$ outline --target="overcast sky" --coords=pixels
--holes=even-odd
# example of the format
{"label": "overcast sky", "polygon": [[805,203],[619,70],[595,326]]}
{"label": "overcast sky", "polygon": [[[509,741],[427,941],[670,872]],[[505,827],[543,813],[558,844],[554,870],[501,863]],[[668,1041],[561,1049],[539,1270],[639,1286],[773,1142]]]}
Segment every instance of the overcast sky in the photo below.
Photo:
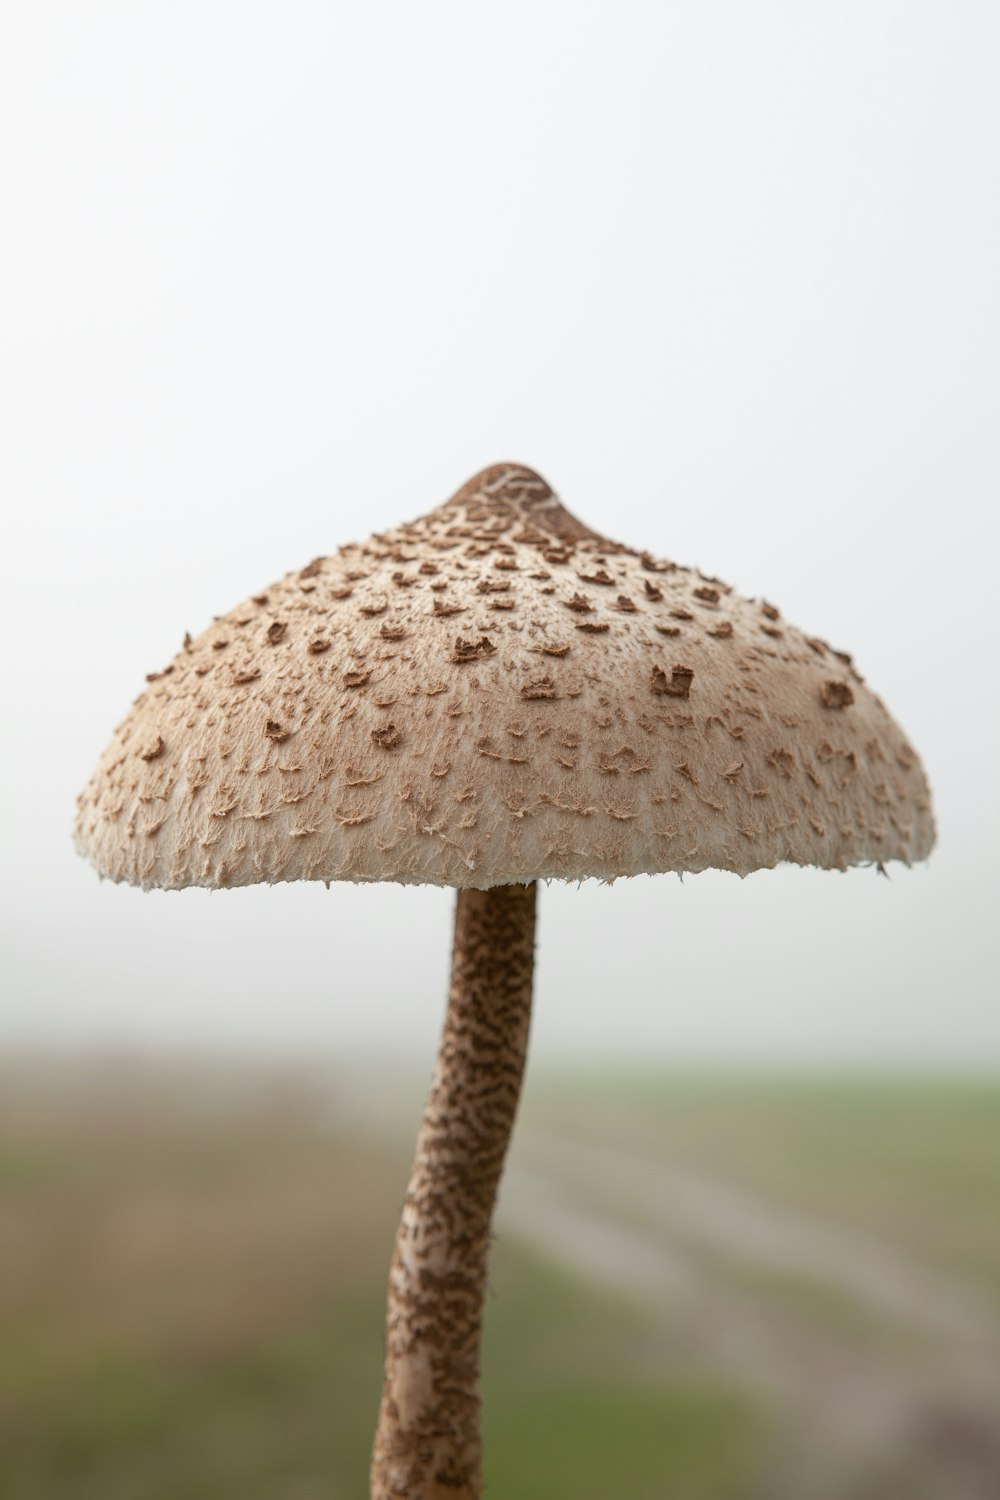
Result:
{"label": "overcast sky", "polygon": [[542,891],[535,1054],[955,1065],[1000,1063],[997,943],[998,754],[996,584],[998,534],[1000,10],[994,3],[547,3],[488,5],[6,0],[0,11],[0,484],[5,509],[4,970],[0,1041],[386,1051],[429,1059],[441,1018],[453,898],[438,890],[303,886],[153,895],[100,883],[69,843],[74,797],[142,680],[217,613],[318,553],[430,509],[486,463],[508,458],[537,467],[590,526],[773,599],[792,621],[850,651],[923,755],[934,790],[941,842],[926,868],[842,875],[786,868],[746,879],[714,874]]}

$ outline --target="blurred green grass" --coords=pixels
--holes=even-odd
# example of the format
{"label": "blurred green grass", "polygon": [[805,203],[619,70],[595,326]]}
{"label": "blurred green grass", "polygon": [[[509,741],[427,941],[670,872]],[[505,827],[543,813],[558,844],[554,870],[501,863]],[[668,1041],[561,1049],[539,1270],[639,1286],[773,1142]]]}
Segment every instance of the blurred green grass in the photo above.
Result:
{"label": "blurred green grass", "polygon": [[[0,1316],[0,1494],[8,1500],[284,1500],[365,1495],[369,1449],[379,1395],[385,1279],[408,1162],[405,1155],[329,1125],[322,1090],[305,1085],[236,1087],[220,1104],[210,1078],[49,1080],[43,1075],[6,1081],[0,1113]],[[636,1309],[586,1286],[518,1243],[504,1239],[494,1249],[486,1335],[485,1422],[489,1492],[524,1497],[654,1495],[669,1470],[693,1500],[727,1495],[757,1435],[753,1401],[711,1381],[672,1379],[634,1356],[644,1320]]]}
{"label": "blurred green grass", "polygon": [[[302,1071],[279,1075],[195,1066],[39,1067],[7,1067],[0,1078],[0,1487],[3,1500],[302,1500],[363,1496],[379,1394],[384,1284],[409,1162],[410,1140],[353,1126],[334,1079]],[[775,1394],[714,1361],[679,1315],[589,1278],[510,1232],[500,1232],[492,1257],[483,1376],[487,1494],[524,1500],[753,1500],[782,1494],[780,1453],[795,1441]],[[1000,1090],[987,1086],[610,1076],[541,1081],[530,1089],[522,1129],[614,1144],[689,1169],[711,1172],[782,1201],[888,1232],[980,1285],[996,1288],[999,1239]],[[779,1297],[796,1333],[825,1321],[843,1341],[868,1339],[832,1288],[737,1261],[724,1272],[747,1296]],[[923,1494],[908,1474],[874,1492],[878,1500]],[[952,1487],[955,1500],[980,1491]]]}

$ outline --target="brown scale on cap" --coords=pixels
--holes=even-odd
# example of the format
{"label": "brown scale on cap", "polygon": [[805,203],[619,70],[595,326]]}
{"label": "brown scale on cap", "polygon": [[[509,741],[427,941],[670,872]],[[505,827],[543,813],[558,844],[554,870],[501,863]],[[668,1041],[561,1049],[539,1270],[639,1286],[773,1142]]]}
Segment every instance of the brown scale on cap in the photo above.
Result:
{"label": "brown scale on cap", "polygon": [[663,668],[657,665],[653,667],[651,678],[652,692],[677,697],[688,698],[695,675],[692,668],[684,666],[673,666],[669,678]]}
{"label": "brown scale on cap", "polygon": [[497,648],[491,639],[484,635],[480,637],[479,642],[467,641],[460,637],[456,638],[451,658],[455,662],[466,662],[480,660],[495,654]]}
{"label": "brown scale on cap", "polygon": [[[785,622],[773,605],[742,598],[715,580],[601,537],[570,515],[537,473],[507,463],[484,470],[443,505],[415,521],[312,562],[242,603],[184,648],[135,701],[80,799],[77,844],[107,876],[148,886],[231,885],[290,879],[396,880],[480,888],[541,878],[575,879],[718,867],[744,873],[784,861],[833,867],[924,858],[934,841],[927,781],[903,734],[845,657]],[[607,802],[608,771],[625,747],[644,774],[618,776],[615,806]],[[515,758],[495,751],[498,724],[526,722]],[[143,837],[143,806],[157,796],[157,837]],[[470,823],[456,789],[475,788],[477,817]],[[548,747],[573,740],[572,773]],[[277,784],[292,776],[297,800],[288,807]],[[517,610],[490,613],[491,602],[516,596]],[[740,773],[733,773],[733,741],[739,741]]]}
{"label": "brown scale on cap", "polygon": [[460,614],[465,612],[464,607],[455,603],[451,603],[438,599],[433,599],[432,614],[438,618],[446,618]]}
{"label": "brown scale on cap", "polygon": [[828,680],[821,685],[821,698],[825,707],[832,709],[842,709],[854,703],[854,694],[850,685],[842,681]]}

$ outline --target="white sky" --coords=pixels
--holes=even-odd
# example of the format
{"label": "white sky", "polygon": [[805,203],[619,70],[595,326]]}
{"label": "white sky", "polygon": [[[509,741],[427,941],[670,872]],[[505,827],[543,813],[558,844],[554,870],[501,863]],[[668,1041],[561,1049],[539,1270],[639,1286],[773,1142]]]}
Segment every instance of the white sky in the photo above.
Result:
{"label": "white sky", "polygon": [[996,926],[998,807],[996,580],[998,539],[1000,8],[991,3],[715,3],[349,4],[5,2],[0,11],[0,488],[5,503],[4,978],[0,1041],[390,1050],[428,1058],[437,1038],[450,936],[448,892],[308,886],[153,896],[101,884],[70,848],[73,799],[141,681],[216,613],[316,554],[431,508],[481,466],[504,457],[536,466],[588,524],[772,598],[793,621],[851,651],[922,753],[935,791],[941,842],[928,867],[882,879],[786,869],[744,881],[716,874],[542,891],[535,1053],[551,1059],[586,1054],[995,1065],[1000,1059]]}

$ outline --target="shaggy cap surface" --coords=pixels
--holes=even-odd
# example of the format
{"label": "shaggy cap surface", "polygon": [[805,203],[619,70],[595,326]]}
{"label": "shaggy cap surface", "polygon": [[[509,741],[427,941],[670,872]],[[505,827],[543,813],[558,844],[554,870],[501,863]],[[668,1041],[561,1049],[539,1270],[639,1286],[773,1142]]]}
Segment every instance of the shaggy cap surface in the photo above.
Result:
{"label": "shaggy cap surface", "polygon": [[134,702],[79,800],[76,843],[104,876],[149,887],[230,886],[301,879],[422,882],[462,887],[720,868],[742,874],[784,861],[827,867],[925,858],[935,840],[927,780],[908,740],[846,656],[792,626],[768,603],[741,598],[722,582],[608,540],[579,523],[532,470],[507,463],[486,469],[431,514],[311,563],[248,598],[183,647]]}

